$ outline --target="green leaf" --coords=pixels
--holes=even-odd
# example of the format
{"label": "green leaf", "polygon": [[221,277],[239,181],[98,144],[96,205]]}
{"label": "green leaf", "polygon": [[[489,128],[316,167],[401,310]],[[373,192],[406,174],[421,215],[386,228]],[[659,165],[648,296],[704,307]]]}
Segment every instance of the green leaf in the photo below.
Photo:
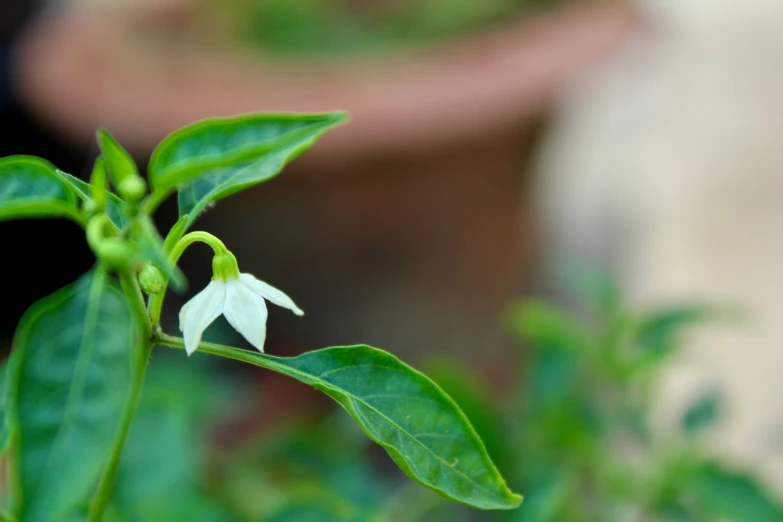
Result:
{"label": "green leaf", "polygon": [[472,425],[483,442],[490,456],[495,462],[499,462],[502,471],[511,471],[507,465],[504,469],[503,464],[509,463],[510,459],[509,449],[504,447],[503,440],[505,433],[505,426],[496,400],[478,376],[467,367],[446,359],[438,359],[430,362],[424,366],[425,373],[431,378],[455,401],[470,420]]}
{"label": "green leaf", "polygon": [[718,392],[712,391],[702,396],[692,405],[687,410],[683,415],[681,421],[682,430],[689,435],[693,435],[706,429],[713,425],[719,417],[721,412],[721,397]]}
{"label": "green leaf", "polygon": [[643,320],[636,335],[636,343],[640,351],[645,357],[656,360],[671,352],[675,347],[680,335],[688,327],[703,321],[712,315],[712,311],[700,306],[686,306],[659,311],[652,314]]}
{"label": "green leaf", "polygon": [[36,157],[19,155],[0,158],[0,221],[11,219],[45,217],[68,217],[80,223],[84,222],[78,211],[77,199],[70,187],[57,175],[55,167],[47,161]]}
{"label": "green leaf", "polygon": [[[521,497],[510,491],[488,455],[483,444],[465,416],[452,399],[427,377],[385,352],[365,345],[326,348],[291,358],[282,358],[203,342],[198,350],[238,360],[273,370],[308,384],[332,397],[354,418],[371,439],[382,446],[401,469],[413,479],[450,499],[483,509],[514,509],[521,503]],[[161,342],[181,348],[181,340]]]}
{"label": "green leaf", "polygon": [[516,304],[509,309],[508,320],[511,327],[519,337],[539,349],[546,351],[553,350],[571,352],[583,352],[588,341],[587,335],[580,324],[576,320],[554,306],[538,300],[528,300]]}
{"label": "green leaf", "polygon": [[715,464],[708,464],[698,471],[688,484],[688,488],[698,499],[702,505],[704,511],[711,515],[710,520],[719,520],[727,522],[783,522],[783,506],[780,501],[763,488],[759,482],[749,476],[729,470]]}
{"label": "green leaf", "polygon": [[215,398],[226,386],[210,376],[206,371],[194,371],[193,365],[160,364],[160,358],[154,358],[146,375],[144,388],[123,453],[112,496],[112,509],[128,522],[199,522],[232,521],[215,502],[203,495],[201,480],[206,471],[207,437],[207,416],[216,412],[219,403],[224,410],[227,398],[231,402],[231,395]]}
{"label": "green leaf", "polygon": [[189,215],[189,224],[211,203],[271,178],[281,171],[283,167],[311,147],[322,134],[347,119],[344,113],[307,114],[286,114],[260,113],[231,118],[205,120],[176,131],[163,140],[154,151],[149,166],[149,178],[155,198],[160,199],[179,188],[179,216]]}
{"label": "green leaf", "polygon": [[116,187],[120,182],[130,176],[138,176],[138,169],[133,159],[127,151],[113,138],[109,132],[104,129],[100,129],[97,133],[97,139],[102,155],[105,159],[107,169]]}
{"label": "green leaf", "polygon": [[134,341],[138,329],[122,294],[103,272],[86,274],[79,281],[36,303],[23,317],[15,337],[10,369],[10,416],[15,427],[14,461],[18,463],[17,478],[22,497],[18,510],[19,519],[28,522],[55,522],[75,519],[92,495],[117,435],[119,420],[129,394]]}
{"label": "green leaf", "polygon": [[[119,229],[122,230],[127,222],[124,214],[122,210],[122,200],[115,194],[108,192],[105,211],[114,225]],[[61,170],[56,169],[57,174],[70,185],[76,195],[84,202],[93,200],[90,194],[90,185],[82,180]]]}

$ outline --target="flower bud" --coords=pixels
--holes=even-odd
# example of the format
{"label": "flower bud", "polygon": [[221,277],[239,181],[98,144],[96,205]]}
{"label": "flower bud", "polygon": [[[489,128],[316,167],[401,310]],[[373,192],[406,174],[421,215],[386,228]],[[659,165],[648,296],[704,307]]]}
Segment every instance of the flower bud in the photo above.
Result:
{"label": "flower bud", "polygon": [[142,178],[137,175],[126,176],[120,183],[118,187],[117,186],[118,191],[123,198],[129,201],[137,202],[143,198],[147,191],[146,183]]}
{"label": "flower bud", "polygon": [[142,270],[139,275],[139,282],[142,289],[148,294],[154,294],[159,292],[164,288],[165,282],[165,278],[159,269],[151,264],[147,264]]}
{"label": "flower bud", "polygon": [[88,200],[83,203],[82,208],[87,215],[91,216],[97,213],[99,209],[98,206],[94,200]]}

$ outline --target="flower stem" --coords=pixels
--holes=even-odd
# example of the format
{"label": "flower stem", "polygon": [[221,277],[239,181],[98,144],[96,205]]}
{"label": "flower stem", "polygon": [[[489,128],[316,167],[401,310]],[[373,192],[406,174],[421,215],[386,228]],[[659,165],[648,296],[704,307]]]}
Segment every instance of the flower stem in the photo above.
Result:
{"label": "flower stem", "polygon": [[[229,252],[224,243],[218,238],[213,235],[203,231],[196,231],[187,234],[177,241],[169,255],[171,263],[175,265],[186,249],[194,243],[199,242],[204,243],[211,247],[216,256],[229,254]],[[160,291],[150,297],[148,309],[152,328],[155,330],[159,328],[160,318],[163,303],[168,284],[167,280]]]}
{"label": "flower stem", "polygon": [[121,284],[131,311],[139,323],[142,330],[142,334],[137,344],[130,391],[128,398],[120,419],[119,431],[113,445],[110,457],[92,501],[87,522],[100,522],[109,503],[120,462],[123,449],[128,436],[139,401],[152,346],[152,327],[145,308],[142,294],[135,276],[131,271],[120,271]]}

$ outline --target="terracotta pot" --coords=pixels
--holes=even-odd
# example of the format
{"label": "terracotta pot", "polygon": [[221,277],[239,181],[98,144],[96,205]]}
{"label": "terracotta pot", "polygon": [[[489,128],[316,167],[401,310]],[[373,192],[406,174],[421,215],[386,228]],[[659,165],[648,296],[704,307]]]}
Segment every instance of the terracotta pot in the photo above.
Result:
{"label": "terracotta pot", "polygon": [[108,127],[127,147],[146,154],[166,133],[200,118],[262,110],[309,111],[348,110],[353,123],[329,135],[308,157],[312,160],[341,159],[357,153],[396,153],[437,146],[492,133],[500,128],[513,129],[521,122],[536,116],[569,77],[621,43],[635,23],[634,10],[625,2],[581,2],[525,18],[494,31],[424,49],[416,55],[407,54],[376,61],[371,58],[304,64],[262,61],[259,56],[178,47],[134,37],[125,18],[111,11],[69,11],[40,21],[18,48],[16,76],[23,98],[38,117],[74,139],[90,143],[98,126]]}
{"label": "terracotta pot", "polygon": [[[145,156],[167,132],[200,118],[262,110],[309,111],[348,110],[352,122],[332,132],[283,176],[228,201],[200,220],[199,225],[220,235],[236,253],[243,267],[294,295],[309,315],[302,321],[273,310],[269,328],[309,347],[365,341],[402,354],[458,352],[484,360],[494,350],[509,346],[499,319],[503,306],[518,292],[534,253],[534,223],[518,217],[529,209],[525,186],[526,162],[544,109],[568,80],[619,46],[636,25],[634,12],[626,2],[572,3],[473,37],[423,49],[420,53],[375,61],[370,59],[303,65],[264,62],[253,56],[198,52],[133,39],[123,20],[105,13],[72,11],[40,22],[25,38],[16,57],[16,76],[23,100],[40,119],[80,144],[92,141],[96,127],[105,127],[134,152]],[[249,225],[258,241],[246,240]]]}

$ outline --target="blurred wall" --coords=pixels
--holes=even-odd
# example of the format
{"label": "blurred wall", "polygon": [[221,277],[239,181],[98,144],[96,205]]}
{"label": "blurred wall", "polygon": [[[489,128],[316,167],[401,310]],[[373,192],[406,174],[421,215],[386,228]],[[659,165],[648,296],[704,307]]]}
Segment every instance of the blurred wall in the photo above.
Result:
{"label": "blurred wall", "polygon": [[540,205],[551,255],[577,257],[596,262],[619,273],[634,302],[643,305],[695,302],[737,305],[749,313],[747,322],[706,325],[693,338],[660,387],[661,418],[671,420],[696,392],[718,385],[725,391],[727,414],[714,443],[733,458],[761,469],[783,488],[783,410],[779,405],[783,390],[783,134],[780,130],[783,111],[783,4],[774,0],[730,1],[664,0],[642,4],[649,14],[649,26],[616,61],[566,96],[538,163]]}

